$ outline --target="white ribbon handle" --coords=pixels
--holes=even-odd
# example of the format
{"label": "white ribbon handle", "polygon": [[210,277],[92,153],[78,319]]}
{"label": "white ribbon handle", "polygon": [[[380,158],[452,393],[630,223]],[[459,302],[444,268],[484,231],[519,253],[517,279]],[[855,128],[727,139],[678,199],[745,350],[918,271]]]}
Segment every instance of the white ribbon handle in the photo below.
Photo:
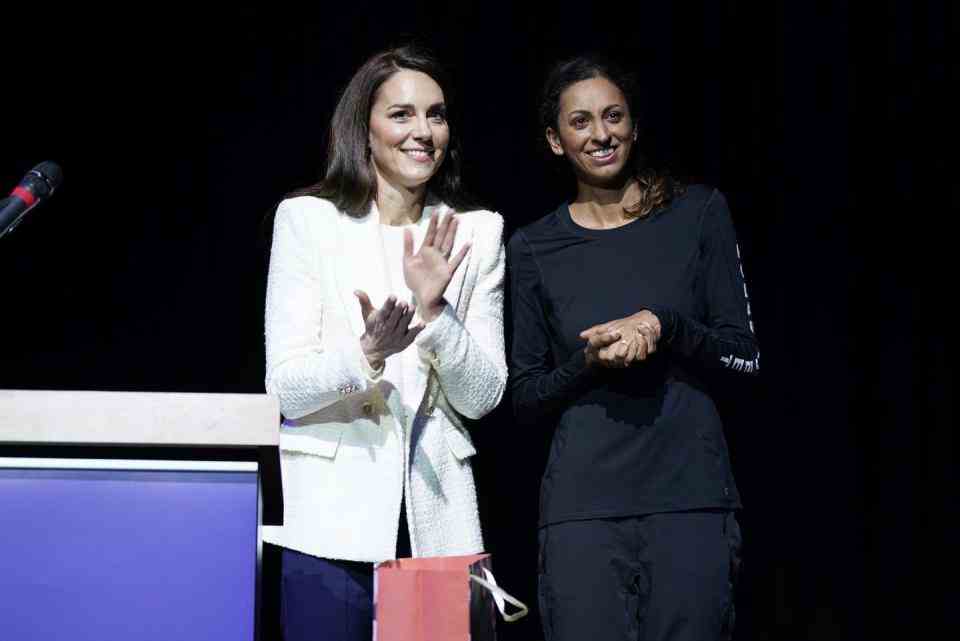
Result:
{"label": "white ribbon handle", "polygon": [[[528,614],[528,607],[524,604],[497,585],[494,575],[486,568],[482,568],[486,579],[471,574],[470,579],[487,589],[492,595],[504,621],[508,623],[514,622],[522,618]],[[506,601],[520,609],[513,614],[506,614]]]}

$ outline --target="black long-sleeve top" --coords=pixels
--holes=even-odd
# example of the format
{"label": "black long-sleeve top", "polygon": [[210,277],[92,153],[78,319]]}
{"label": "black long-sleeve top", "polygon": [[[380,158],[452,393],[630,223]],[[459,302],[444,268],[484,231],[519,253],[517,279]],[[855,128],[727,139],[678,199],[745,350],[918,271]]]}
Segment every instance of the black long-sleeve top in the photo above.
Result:
{"label": "black long-sleeve top", "polygon": [[[720,418],[700,379],[705,368],[751,373],[758,371],[758,353],[735,232],[726,202],[720,191],[692,185],[666,208],[615,229],[591,230],[574,223],[567,205],[515,233],[508,245],[514,327],[511,388],[515,412],[521,423],[556,427],[541,488],[540,525],[575,519],[614,517],[693,509],[734,509],[740,505]],[[645,309],[655,314],[663,326],[657,353],[625,370],[587,366],[580,332],[596,324],[626,317]]]}

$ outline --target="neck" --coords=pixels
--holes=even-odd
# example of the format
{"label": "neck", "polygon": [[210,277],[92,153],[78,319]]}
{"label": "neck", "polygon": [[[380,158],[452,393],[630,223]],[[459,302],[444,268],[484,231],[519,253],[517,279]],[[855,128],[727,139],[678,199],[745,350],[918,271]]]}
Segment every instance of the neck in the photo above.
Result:
{"label": "neck", "polygon": [[393,226],[412,224],[418,222],[422,214],[426,191],[426,185],[420,185],[412,189],[391,184],[378,175],[376,204],[379,212],[379,220],[381,224]]}
{"label": "neck", "polygon": [[631,179],[615,186],[600,186],[579,182],[577,196],[570,208],[577,222],[587,227],[603,229],[621,226],[629,221],[624,209],[638,198],[637,191],[638,187],[636,181]]}

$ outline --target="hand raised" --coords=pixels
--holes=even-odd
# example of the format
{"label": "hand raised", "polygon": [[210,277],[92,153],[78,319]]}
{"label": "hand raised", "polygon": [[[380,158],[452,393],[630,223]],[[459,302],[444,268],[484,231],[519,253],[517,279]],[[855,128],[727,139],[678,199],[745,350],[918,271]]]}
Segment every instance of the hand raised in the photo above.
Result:
{"label": "hand raised", "polygon": [[443,294],[453,275],[463,260],[471,245],[466,242],[452,259],[451,254],[459,223],[453,214],[448,214],[438,224],[437,217],[431,218],[422,244],[417,252],[413,252],[413,236],[409,229],[404,231],[404,249],[403,270],[404,278],[408,288],[413,292],[420,307],[421,317],[426,321],[430,321],[442,312],[444,305]]}

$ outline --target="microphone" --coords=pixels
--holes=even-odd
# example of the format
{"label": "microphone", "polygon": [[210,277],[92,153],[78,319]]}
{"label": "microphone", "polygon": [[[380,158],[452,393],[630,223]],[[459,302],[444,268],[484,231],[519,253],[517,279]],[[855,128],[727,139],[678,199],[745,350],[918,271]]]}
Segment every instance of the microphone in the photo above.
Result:
{"label": "microphone", "polygon": [[12,231],[28,211],[48,198],[62,182],[63,174],[61,168],[55,162],[45,161],[36,166],[28,172],[7,198],[0,201],[0,238]]}

